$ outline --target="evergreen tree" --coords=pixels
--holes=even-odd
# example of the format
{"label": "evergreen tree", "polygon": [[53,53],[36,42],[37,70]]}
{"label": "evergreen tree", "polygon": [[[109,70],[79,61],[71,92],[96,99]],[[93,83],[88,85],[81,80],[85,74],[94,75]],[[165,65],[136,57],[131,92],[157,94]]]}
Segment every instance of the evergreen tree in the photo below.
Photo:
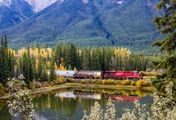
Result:
{"label": "evergreen tree", "polygon": [[58,42],[57,44],[54,51],[55,51],[55,60],[58,67],[60,65],[60,61],[62,57],[62,47]]}
{"label": "evergreen tree", "polygon": [[29,54],[29,50],[27,53],[25,52],[22,57],[22,70],[21,70],[23,75],[25,79],[24,81],[25,81],[28,86],[29,86],[31,80],[32,82],[34,78],[34,74],[33,65],[32,59]]}
{"label": "evergreen tree", "polygon": [[14,63],[15,65],[14,59],[14,55],[13,57],[12,51],[9,50],[7,42],[7,36],[5,35],[6,36],[2,36],[1,40],[0,51],[0,81],[3,85],[4,84],[6,83],[8,78],[12,78],[14,75]]}
{"label": "evergreen tree", "polygon": [[81,61],[82,65],[82,69],[84,70],[88,70],[90,68],[89,64],[90,60],[90,52],[87,48],[83,48],[82,50],[81,48],[81,59],[82,63]]}
{"label": "evergreen tree", "polygon": [[64,58],[65,62],[65,66],[68,66],[70,64],[71,66],[72,60],[72,54],[71,56],[72,53],[70,44],[66,44],[64,50],[65,48],[64,53],[65,51],[65,57]]}
{"label": "evergreen tree", "polygon": [[38,61],[37,75],[36,76],[38,81],[41,81],[42,77],[42,68],[43,70],[42,65],[42,60],[41,56],[39,56]]}
{"label": "evergreen tree", "polygon": [[45,64],[44,66],[43,64],[42,70],[41,81],[48,81],[48,74],[46,68]]}
{"label": "evergreen tree", "polygon": [[75,45],[73,44],[70,45],[71,49],[70,47],[71,52],[70,50],[71,55],[70,59],[71,57],[71,64],[72,70],[74,67],[78,67],[78,66],[77,62],[78,63],[77,55],[78,57],[77,53],[77,49]]}
{"label": "evergreen tree", "polygon": [[100,62],[101,70],[104,71],[105,71],[106,67],[105,69],[105,48],[103,47],[100,52]]}
{"label": "evergreen tree", "polygon": [[15,61],[14,54],[13,53],[9,51],[8,56],[8,64],[9,68],[8,66],[9,70],[9,78],[13,78],[15,74]]}
{"label": "evergreen tree", "polygon": [[54,81],[52,80],[56,80],[55,71],[55,57],[53,56],[51,60],[50,71],[49,80]]}
{"label": "evergreen tree", "polygon": [[99,49],[95,48],[91,51],[92,53],[92,60],[91,58],[92,62],[92,69],[95,70],[100,70],[101,69],[100,62],[100,54]]}
{"label": "evergreen tree", "polygon": [[158,41],[153,45],[158,46],[159,46],[162,53],[162,55],[160,59],[154,62],[157,67],[159,68],[166,69],[167,71],[164,77],[163,75],[163,78],[165,79],[158,79],[154,81],[154,83],[160,90],[164,89],[163,86],[163,84],[167,84],[169,80],[171,80],[175,82],[176,85],[176,0],[161,0],[157,6],[159,10],[164,11],[163,15],[158,17],[156,17],[154,21],[157,26],[159,31],[164,37],[163,39]]}

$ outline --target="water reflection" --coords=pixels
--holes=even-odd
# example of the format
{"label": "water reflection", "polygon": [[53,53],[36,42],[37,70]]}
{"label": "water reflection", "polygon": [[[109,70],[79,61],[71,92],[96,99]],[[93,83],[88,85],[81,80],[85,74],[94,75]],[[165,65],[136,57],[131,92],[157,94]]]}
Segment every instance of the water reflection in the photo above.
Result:
{"label": "water reflection", "polygon": [[[34,104],[36,107],[37,115],[47,119],[48,120],[79,120],[82,118],[83,114],[83,110],[90,112],[91,106],[93,106],[95,101],[98,101],[100,105],[101,105],[103,109],[107,103],[107,98],[109,98],[109,96],[124,96],[131,95],[132,97],[141,98],[139,99],[141,103],[145,103],[151,104],[152,102],[152,97],[150,97],[146,91],[142,92],[136,91],[116,91],[115,94],[107,94],[107,91],[103,93],[96,92],[92,90],[88,91],[89,90],[64,90],[66,91],[62,90],[60,91],[56,91],[50,94],[45,95],[41,95],[35,98],[34,100]],[[123,100],[125,101],[114,100],[113,102],[115,105],[117,109],[117,115],[120,116],[124,111],[126,108],[132,109],[134,106],[133,102],[129,100],[129,101]],[[140,97],[136,95],[140,93]],[[131,97],[127,98],[130,99],[130,98]],[[40,118],[39,120],[42,118],[38,117]]]}
{"label": "water reflection", "polygon": [[[58,91],[54,91],[50,93],[37,95],[33,100],[33,101],[35,108],[35,119],[38,120],[79,120],[82,118],[83,114],[83,110],[90,112],[91,106],[93,106],[95,101],[98,101],[102,108],[105,108],[106,105],[109,97],[116,96],[126,96],[139,97],[140,99],[140,103],[145,104],[143,103],[151,105],[152,101],[152,97],[146,91],[142,92],[136,91],[116,91],[108,90],[110,91],[100,89],[98,90],[92,90],[94,89],[89,90],[87,89],[83,90],[77,89],[78,90],[68,89],[63,89]],[[134,103],[130,101],[125,101],[113,100],[114,105],[115,104],[117,111],[117,115],[120,116],[124,111],[124,110],[128,108],[131,109],[134,107]],[[11,118],[9,112],[8,114],[7,106],[3,104],[4,105],[3,107],[0,103],[0,120],[10,120]]]}
{"label": "water reflection", "polygon": [[0,120],[11,120],[11,117],[8,111],[7,105],[3,102],[5,101],[0,101]]}

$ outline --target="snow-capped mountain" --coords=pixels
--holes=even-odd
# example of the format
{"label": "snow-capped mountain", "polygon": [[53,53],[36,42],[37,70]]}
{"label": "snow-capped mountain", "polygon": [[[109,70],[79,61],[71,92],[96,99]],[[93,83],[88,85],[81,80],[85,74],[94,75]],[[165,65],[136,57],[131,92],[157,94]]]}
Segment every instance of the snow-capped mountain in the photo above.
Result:
{"label": "snow-capped mountain", "polygon": [[65,1],[63,0],[0,0],[0,29],[1,29],[12,26],[21,22],[36,14],[49,6],[55,3],[56,2],[61,3]]}
{"label": "snow-capped mountain", "polygon": [[[37,13],[38,12],[39,12],[44,9],[56,2],[57,2],[61,3],[65,1],[63,0],[19,0],[18,2],[26,1],[32,8],[33,11]],[[4,5],[9,7],[14,3],[12,2],[16,0],[0,0],[0,5]],[[111,1],[114,3],[118,4],[122,4],[125,0],[108,0]],[[82,0],[83,3],[87,4],[89,1],[90,0]]]}
{"label": "snow-capped mountain", "polygon": [[[32,8],[33,11],[37,13],[38,12],[39,12],[44,9],[56,2],[57,2],[61,3],[65,1],[63,0],[18,0],[18,2],[24,2],[24,1],[28,3]],[[10,6],[14,4],[12,3],[17,0],[0,0],[0,5],[4,5],[8,7],[12,7]],[[125,0],[108,0],[111,1],[114,3],[118,4],[122,4]],[[89,1],[90,0],[82,0],[83,3],[87,4]]]}
{"label": "snow-capped mountain", "polygon": [[31,6],[25,1],[23,0],[0,0],[0,29],[8,27],[16,24],[21,22],[25,20],[29,17],[33,15],[34,13]]}
{"label": "snow-capped mountain", "polygon": [[54,3],[58,1],[61,3],[65,0],[24,0],[27,2],[32,6],[33,10],[33,11],[38,12],[49,6]]}

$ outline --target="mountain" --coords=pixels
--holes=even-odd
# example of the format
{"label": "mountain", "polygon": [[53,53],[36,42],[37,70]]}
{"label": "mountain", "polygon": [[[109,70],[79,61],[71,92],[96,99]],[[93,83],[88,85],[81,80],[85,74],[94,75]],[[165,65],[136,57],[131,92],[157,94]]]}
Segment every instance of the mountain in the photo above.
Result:
{"label": "mountain", "polygon": [[29,3],[32,7],[34,12],[35,11],[36,13],[46,8],[56,2],[57,1],[62,2],[65,0],[26,0],[24,1],[28,2],[28,5]]}
{"label": "mountain", "polygon": [[30,17],[44,9],[57,1],[63,2],[62,1],[64,0],[0,0],[0,29],[9,27],[17,24],[22,22],[22,21],[26,20]]}
{"label": "mountain", "polygon": [[15,25],[15,24],[20,23],[25,20],[29,17],[33,15],[34,13],[31,7],[28,3],[23,0],[0,0],[0,29]]}
{"label": "mountain", "polygon": [[28,44],[45,43],[51,45],[55,45],[56,41],[63,42],[70,42],[75,43],[81,46],[101,46],[105,45],[129,47],[138,50],[143,49],[147,49],[151,48],[151,43],[160,36],[159,35],[153,22],[153,17],[160,13],[157,13],[155,7],[157,0],[61,0],[54,2],[50,5],[42,10],[39,11],[26,20],[18,24],[8,28],[0,30],[0,33],[6,33],[9,37],[11,46],[20,47]]}

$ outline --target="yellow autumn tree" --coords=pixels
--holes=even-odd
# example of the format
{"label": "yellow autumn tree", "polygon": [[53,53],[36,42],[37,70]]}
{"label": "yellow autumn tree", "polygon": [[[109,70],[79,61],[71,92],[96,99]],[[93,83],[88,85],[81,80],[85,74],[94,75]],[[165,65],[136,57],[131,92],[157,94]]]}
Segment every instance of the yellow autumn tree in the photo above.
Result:
{"label": "yellow autumn tree", "polygon": [[129,57],[131,54],[131,50],[127,48],[122,48],[124,47],[120,48],[115,48],[114,53],[116,57]]}
{"label": "yellow autumn tree", "polygon": [[65,59],[61,58],[61,62],[58,68],[58,70],[66,70],[66,67],[64,67],[64,60]]}

